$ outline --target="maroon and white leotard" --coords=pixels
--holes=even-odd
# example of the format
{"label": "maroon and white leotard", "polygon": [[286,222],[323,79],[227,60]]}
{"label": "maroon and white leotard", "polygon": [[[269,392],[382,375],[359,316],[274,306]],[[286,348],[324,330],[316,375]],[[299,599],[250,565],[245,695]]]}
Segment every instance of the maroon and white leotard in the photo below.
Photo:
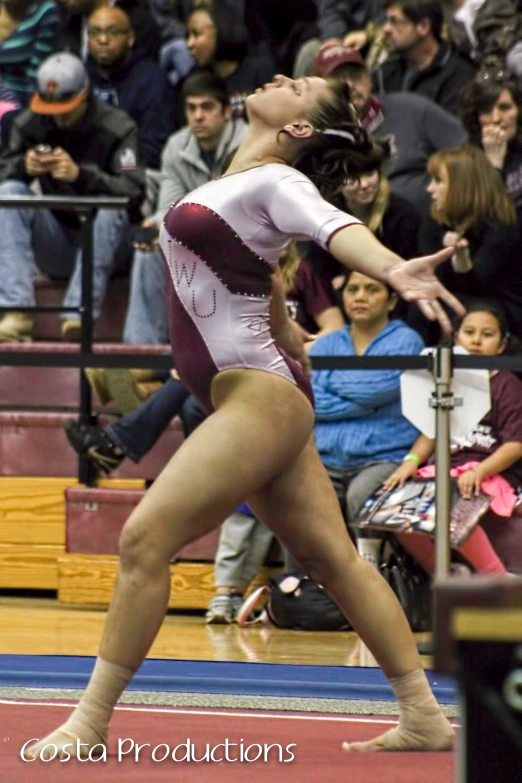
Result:
{"label": "maroon and white leotard", "polygon": [[167,214],[160,235],[160,245],[168,267],[167,290],[170,337],[179,376],[208,412],[213,410],[210,397],[211,380],[221,371],[234,368],[255,368],[281,375],[300,387],[313,403],[311,387],[299,364],[276,346],[270,330],[271,276],[289,239],[313,240],[325,249],[334,232],[361,221],[329,205],[306,176],[283,164],[269,164],[206,183],[175,204]]}

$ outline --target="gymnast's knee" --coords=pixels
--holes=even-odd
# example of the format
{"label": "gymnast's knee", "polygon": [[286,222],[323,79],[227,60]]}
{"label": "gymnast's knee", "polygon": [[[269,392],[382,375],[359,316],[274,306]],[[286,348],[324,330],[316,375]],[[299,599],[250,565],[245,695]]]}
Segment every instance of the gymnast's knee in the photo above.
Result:
{"label": "gymnast's knee", "polygon": [[162,551],[160,539],[153,534],[151,528],[133,514],[126,523],[121,533],[119,541],[119,549],[120,569],[124,571],[140,570],[153,573],[164,565],[168,565],[170,554]]}

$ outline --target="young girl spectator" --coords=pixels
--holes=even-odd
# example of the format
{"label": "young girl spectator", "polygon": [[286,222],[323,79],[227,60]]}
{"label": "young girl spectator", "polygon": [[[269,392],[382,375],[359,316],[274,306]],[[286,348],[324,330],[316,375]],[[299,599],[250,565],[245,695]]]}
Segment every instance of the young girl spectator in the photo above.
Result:
{"label": "young girl spectator", "polygon": [[[469,298],[482,298],[501,305],[507,314],[510,332],[522,334],[522,265],[520,261],[520,239],[517,228],[513,203],[505,189],[499,173],[493,169],[482,150],[469,144],[462,147],[438,151],[428,160],[428,170],[431,176],[428,191],[432,200],[431,217],[424,220],[419,237],[419,250],[422,254],[431,252],[442,245],[456,248],[453,258],[441,265],[438,271],[439,278],[465,303]],[[426,323],[420,325],[412,311],[411,324],[422,331],[428,343],[432,344],[438,336],[433,329],[426,330]]]}
{"label": "young girl spectator", "polygon": [[235,116],[244,116],[244,98],[273,78],[275,67],[269,55],[258,56],[249,54],[249,40],[247,27],[239,10],[232,6],[214,3],[212,8],[196,9],[187,20],[187,46],[197,66],[201,68],[210,68],[219,74],[227,83]]}
{"label": "young girl spectator", "polygon": [[[492,497],[489,528],[494,518],[500,539],[502,533],[501,527],[505,519],[510,517],[517,502],[517,494],[522,484],[522,383],[512,372],[490,372],[491,410],[468,435],[453,442],[451,450],[451,475],[457,479],[459,491],[464,498],[469,499],[481,489]],[[488,303],[478,301],[470,306],[457,331],[455,342],[472,354],[493,356],[512,350],[506,319],[500,309]],[[478,573],[505,574],[506,569],[492,545],[481,524],[478,524],[458,551]],[[432,464],[418,470],[418,466],[430,459],[434,449],[434,442],[421,434],[403,463],[384,482],[384,486],[391,489],[416,476],[431,477],[436,473]],[[429,537],[418,534],[399,534],[398,538],[405,549],[411,553],[428,573],[434,573],[434,543]]]}
{"label": "young girl spectator", "polygon": [[[421,221],[421,217],[407,200],[391,192],[387,178],[381,168],[390,155],[389,146],[385,143],[375,144],[372,156],[360,162],[360,168],[351,179],[346,180],[340,193],[331,196],[332,203],[361,220],[379,239],[385,246],[407,259],[417,256],[417,242]],[[344,282],[345,269],[331,255],[314,244],[310,244],[306,255],[318,273],[330,280],[341,274]]]}
{"label": "young girl spectator", "polygon": [[522,232],[522,113],[520,109],[522,105],[522,87],[514,79],[506,79],[500,80],[477,80],[472,82],[463,89],[461,96],[461,117],[469,136],[469,142],[482,149],[493,167],[499,170],[508,193],[512,197],[517,210],[519,227]]}

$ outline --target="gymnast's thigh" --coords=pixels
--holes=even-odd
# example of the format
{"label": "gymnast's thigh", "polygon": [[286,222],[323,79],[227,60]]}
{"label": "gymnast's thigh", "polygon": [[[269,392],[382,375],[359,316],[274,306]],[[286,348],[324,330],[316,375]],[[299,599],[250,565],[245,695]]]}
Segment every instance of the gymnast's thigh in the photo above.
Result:
{"label": "gymnast's thigh", "polygon": [[284,379],[262,371],[239,371],[249,376],[245,379],[234,378],[219,386],[215,395],[216,409],[190,436],[173,456],[126,523],[125,534],[135,536],[171,558],[180,547],[206,534],[223,522],[245,498],[255,492],[293,463],[309,438],[313,427],[313,410],[301,391]]}
{"label": "gymnast's thigh", "polygon": [[325,567],[332,568],[335,561],[342,567],[346,567],[357,554],[349,536],[335,491],[317,452],[314,442],[312,437],[294,462],[247,500],[248,504],[257,517],[274,533],[302,564],[318,564],[321,569]]}

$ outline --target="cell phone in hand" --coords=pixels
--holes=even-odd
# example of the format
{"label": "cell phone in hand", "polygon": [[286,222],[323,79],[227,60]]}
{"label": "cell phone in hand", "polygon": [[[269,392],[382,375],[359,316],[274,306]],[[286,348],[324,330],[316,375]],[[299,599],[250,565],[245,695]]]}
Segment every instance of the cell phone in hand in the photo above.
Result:
{"label": "cell phone in hand", "polygon": [[52,152],[52,148],[50,145],[44,144],[39,144],[34,147],[34,152],[39,155],[48,154]]}
{"label": "cell phone in hand", "polygon": [[154,244],[158,237],[158,231],[156,227],[149,227],[137,226],[132,231],[132,240],[134,244],[141,244],[145,245],[150,246]]}

